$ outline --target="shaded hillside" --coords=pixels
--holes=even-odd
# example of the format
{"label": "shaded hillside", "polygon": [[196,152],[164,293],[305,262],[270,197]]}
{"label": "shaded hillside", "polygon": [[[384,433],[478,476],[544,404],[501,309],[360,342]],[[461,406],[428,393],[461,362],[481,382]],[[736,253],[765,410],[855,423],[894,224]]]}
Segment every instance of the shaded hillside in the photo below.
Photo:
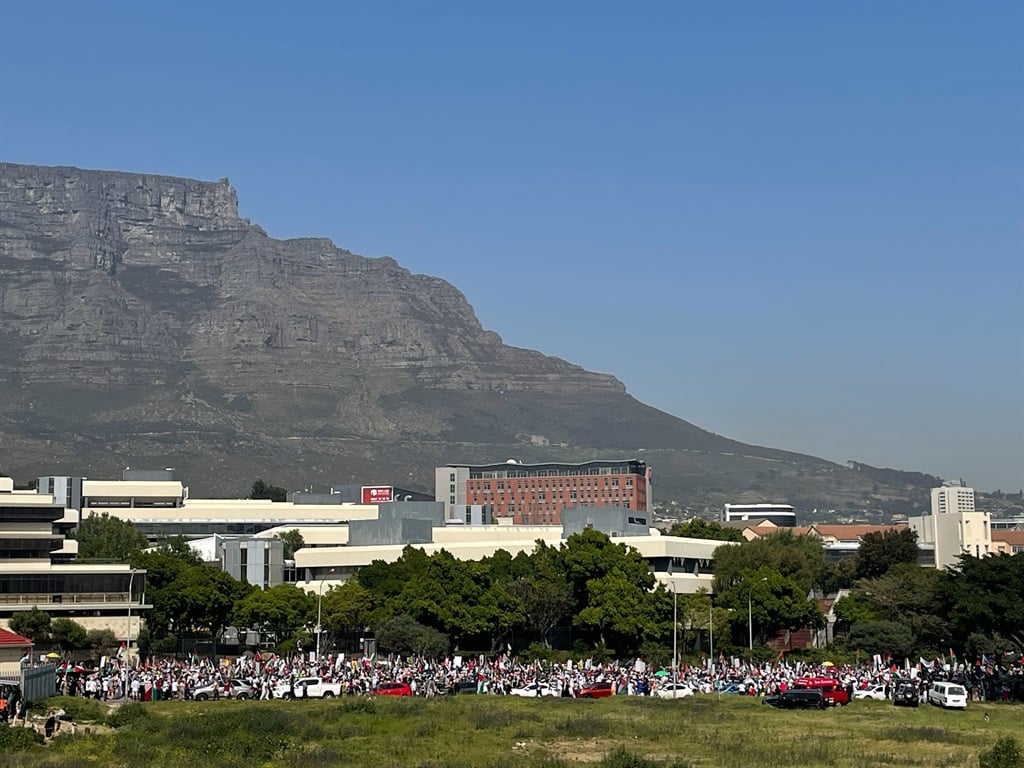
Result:
{"label": "shaded hillside", "polygon": [[47,472],[116,476],[124,466],[175,466],[197,494],[242,494],[257,475],[294,487],[351,480],[430,486],[433,466],[451,461],[489,462],[513,455],[526,460],[646,455],[656,472],[659,498],[696,506],[728,498],[760,500],[798,496],[813,508],[838,507],[863,498],[878,483],[860,473],[811,457],[734,442],[635,401],[615,377],[587,371],[564,360],[505,345],[497,334],[483,329],[463,294],[442,279],[412,274],[389,258],[363,258],[322,239],[276,240],[237,214],[237,196],[226,180],[213,183],[159,176],[0,164],[0,461],[21,477]]}

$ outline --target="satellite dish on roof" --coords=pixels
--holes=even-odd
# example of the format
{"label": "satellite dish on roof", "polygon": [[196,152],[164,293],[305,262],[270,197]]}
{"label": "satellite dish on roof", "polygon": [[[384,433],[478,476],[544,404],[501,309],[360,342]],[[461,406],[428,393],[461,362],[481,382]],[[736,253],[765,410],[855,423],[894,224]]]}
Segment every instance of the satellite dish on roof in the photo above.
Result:
{"label": "satellite dish on roof", "polygon": [[509,465],[514,465],[519,463],[516,459],[512,458],[509,458],[505,463]]}

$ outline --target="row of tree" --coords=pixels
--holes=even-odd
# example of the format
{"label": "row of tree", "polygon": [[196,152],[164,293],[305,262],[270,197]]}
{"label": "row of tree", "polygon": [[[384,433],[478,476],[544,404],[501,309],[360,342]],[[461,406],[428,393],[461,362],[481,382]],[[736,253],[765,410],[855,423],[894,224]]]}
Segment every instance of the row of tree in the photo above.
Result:
{"label": "row of tree", "polygon": [[[183,634],[216,634],[229,625],[270,633],[290,644],[314,641],[319,603],[322,630],[326,636],[376,634],[381,650],[422,651],[454,647],[479,651],[535,643],[540,648],[608,649],[623,654],[672,646],[674,601],[679,615],[678,635],[682,652],[706,651],[713,635],[717,652],[763,645],[784,630],[823,627],[824,617],[815,596],[850,590],[835,606],[849,650],[907,656],[955,646],[974,656],[1021,644],[1024,617],[1024,555],[962,560],[960,567],[944,572],[918,566],[915,534],[905,530],[866,535],[855,559],[828,563],[821,540],[783,530],[752,541],[735,541],[737,531],[697,520],[671,530],[671,534],[727,540],[714,554],[715,597],[705,593],[674,596],[655,581],[640,553],[591,529],[575,535],[556,548],[539,541],[533,551],[513,556],[502,550],[480,561],[461,561],[444,551],[431,555],[411,546],[393,563],[375,561],[347,583],[316,596],[288,584],[261,591],[203,563],[182,538],[170,540],[154,551],[142,551],[146,541],[131,525],[102,515],[84,520],[78,532],[80,556],[127,560],[148,572],[145,643],[170,651]],[[303,546],[296,531],[282,536],[291,550]]]}

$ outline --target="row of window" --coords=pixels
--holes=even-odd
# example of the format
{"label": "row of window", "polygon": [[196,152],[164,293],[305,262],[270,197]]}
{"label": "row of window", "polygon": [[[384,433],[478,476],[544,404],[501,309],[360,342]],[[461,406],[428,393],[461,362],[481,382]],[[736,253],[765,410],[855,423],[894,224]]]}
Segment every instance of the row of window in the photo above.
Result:
{"label": "row of window", "polygon": [[[556,483],[532,482],[528,484],[511,482],[507,484],[509,490],[521,489],[588,489],[611,488],[616,489],[620,487],[619,477],[613,477],[607,482],[577,482],[573,480],[560,480]],[[478,491],[482,489],[486,494],[495,489],[500,492],[506,489],[506,481],[481,481],[475,482],[471,481],[466,485],[470,491]],[[633,477],[627,477],[624,484],[626,488],[634,488]],[[455,485],[451,484],[449,493],[455,493]]]}
{"label": "row of window", "polygon": [[58,574],[0,574],[0,595],[79,593],[127,593],[130,583],[135,598],[144,593],[144,574],[136,573],[133,578],[129,572],[100,574],[90,573]]}
{"label": "row of window", "polygon": [[[547,477],[581,476],[592,475],[643,475],[640,465],[613,465],[601,467],[595,467],[577,468],[570,465],[560,465],[554,468],[542,469],[518,468],[513,464],[499,469],[477,470],[470,470],[470,477],[476,479]],[[454,472],[449,476],[454,480]]]}

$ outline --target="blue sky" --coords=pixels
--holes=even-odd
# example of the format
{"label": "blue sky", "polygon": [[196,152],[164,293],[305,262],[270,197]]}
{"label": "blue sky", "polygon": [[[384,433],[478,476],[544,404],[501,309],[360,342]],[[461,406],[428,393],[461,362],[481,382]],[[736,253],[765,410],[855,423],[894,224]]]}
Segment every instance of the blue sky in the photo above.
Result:
{"label": "blue sky", "polygon": [[981,489],[1024,487],[1024,12],[1020,2],[649,2],[81,3],[8,0],[0,40],[0,160],[232,179],[244,214],[276,237],[325,236],[358,254],[393,257],[410,270],[445,277],[465,293],[485,325],[516,345],[534,348],[619,377],[638,398],[720,434],[759,444],[966,479]]}

